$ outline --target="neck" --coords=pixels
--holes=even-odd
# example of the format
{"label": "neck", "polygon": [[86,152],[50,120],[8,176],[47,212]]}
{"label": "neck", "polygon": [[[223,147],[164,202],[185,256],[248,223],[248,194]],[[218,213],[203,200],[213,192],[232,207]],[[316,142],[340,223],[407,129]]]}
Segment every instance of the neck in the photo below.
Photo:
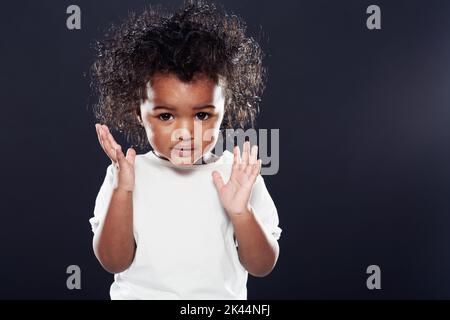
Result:
{"label": "neck", "polygon": [[[195,165],[200,165],[209,163],[213,158],[213,154],[210,152],[208,152],[205,154],[199,159],[193,164]],[[169,161],[171,161],[165,157],[161,155],[157,152],[153,150],[151,151],[158,157],[164,160]]]}

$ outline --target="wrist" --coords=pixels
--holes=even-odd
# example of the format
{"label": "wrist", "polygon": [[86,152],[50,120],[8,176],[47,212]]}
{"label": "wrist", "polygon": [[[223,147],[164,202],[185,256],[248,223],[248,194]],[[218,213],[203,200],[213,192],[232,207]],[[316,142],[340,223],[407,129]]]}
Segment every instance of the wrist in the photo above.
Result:
{"label": "wrist", "polygon": [[133,192],[133,188],[132,188],[118,184],[118,185],[114,188],[117,192],[124,193],[128,194]]}
{"label": "wrist", "polygon": [[240,224],[245,223],[254,218],[254,216],[252,208],[249,204],[248,206],[239,212],[235,213],[230,213],[229,215],[231,220],[233,224]]}
{"label": "wrist", "polygon": [[129,193],[134,191],[134,176],[130,177],[124,175],[120,173],[120,169],[117,163],[113,163],[112,169],[113,173],[113,189],[118,190]]}

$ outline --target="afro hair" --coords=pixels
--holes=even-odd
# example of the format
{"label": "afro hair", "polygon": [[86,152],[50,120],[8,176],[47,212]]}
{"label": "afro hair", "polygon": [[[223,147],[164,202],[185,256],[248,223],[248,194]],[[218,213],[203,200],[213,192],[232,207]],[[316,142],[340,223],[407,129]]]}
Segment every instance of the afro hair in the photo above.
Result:
{"label": "afro hair", "polygon": [[219,77],[225,79],[225,111],[221,129],[254,127],[259,109],[260,97],[264,89],[266,70],[262,65],[263,53],[258,42],[246,35],[246,26],[242,19],[235,15],[228,14],[214,4],[199,0],[187,0],[180,8],[170,11],[160,6],[148,6],[138,15],[132,11],[120,25],[111,25],[105,35],[105,39],[95,42],[95,61],[91,69],[91,85],[97,98],[94,107],[94,113],[97,120],[124,134],[128,141],[139,147],[146,147],[148,143],[144,129],[139,120],[141,102],[146,99],[146,85],[156,73],[173,73],[182,81],[187,82],[192,81],[197,74],[204,75],[218,83]]}

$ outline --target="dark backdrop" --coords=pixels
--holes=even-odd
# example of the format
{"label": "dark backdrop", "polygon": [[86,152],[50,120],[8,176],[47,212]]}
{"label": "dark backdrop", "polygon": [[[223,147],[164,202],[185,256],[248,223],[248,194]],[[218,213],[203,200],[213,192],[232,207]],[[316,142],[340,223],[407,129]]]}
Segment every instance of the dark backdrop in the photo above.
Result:
{"label": "dark backdrop", "polygon": [[[266,176],[267,185],[277,206],[283,230],[279,262],[272,274],[262,279],[249,277],[248,297],[283,299],[320,298],[450,298],[450,237],[449,232],[450,146],[450,1],[391,1],[321,0],[239,1],[223,0],[224,7],[244,17],[253,33],[262,26],[269,40],[263,46],[268,56],[269,80],[263,99],[259,128],[280,128],[280,170],[276,176]],[[93,101],[86,74],[93,59],[91,45],[109,23],[119,21],[131,10],[139,10],[150,1],[79,0],[75,1],[22,1],[2,2],[0,13],[1,52],[0,67],[1,134],[0,235],[0,298],[19,298],[108,299],[112,276],[103,271],[92,253],[91,244],[92,235],[88,221],[92,214],[95,199],[109,161],[98,146],[90,105]],[[66,27],[66,8],[71,4],[80,5],[82,12],[82,30],[70,32]],[[370,31],[366,28],[366,8],[371,4],[380,5],[382,12],[382,30]],[[66,289],[66,268],[74,263],[82,269],[82,290]],[[371,291],[366,288],[366,267],[372,264],[380,265],[382,289]]]}

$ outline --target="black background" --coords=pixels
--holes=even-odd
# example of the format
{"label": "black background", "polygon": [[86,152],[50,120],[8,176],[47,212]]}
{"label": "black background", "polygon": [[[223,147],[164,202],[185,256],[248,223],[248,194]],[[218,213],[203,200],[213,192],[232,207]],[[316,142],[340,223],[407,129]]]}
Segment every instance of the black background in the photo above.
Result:
{"label": "black background", "polygon": [[[249,278],[248,298],[295,299],[316,298],[337,299],[356,298],[361,299],[450,298],[450,237],[449,233],[450,157],[450,1],[393,1],[319,0],[239,1],[220,1],[227,10],[237,13],[247,21],[251,33],[255,35],[261,25],[269,40],[264,44],[269,72],[268,86],[263,98],[259,128],[280,129],[280,169],[277,175],[264,177],[278,209],[282,232],[280,257],[276,269],[266,278]],[[164,2],[103,0],[53,1],[29,1],[2,2],[0,13],[0,96],[2,116],[0,136],[2,149],[1,166],[0,298],[79,299],[108,299],[112,276],[102,269],[93,254],[91,246],[92,235],[88,221],[92,214],[95,199],[109,161],[98,145],[90,106],[94,102],[86,75],[93,60],[92,44],[106,26],[125,17],[128,11],[141,10],[145,4]],[[71,31],[66,28],[66,8],[73,3],[79,5],[82,13],[82,30]],[[366,8],[372,4],[380,5],[382,14],[382,30],[371,31],[366,28]],[[66,289],[66,268],[74,263],[82,269],[82,290]],[[368,290],[366,286],[366,267],[372,264],[381,266],[381,290]]]}

